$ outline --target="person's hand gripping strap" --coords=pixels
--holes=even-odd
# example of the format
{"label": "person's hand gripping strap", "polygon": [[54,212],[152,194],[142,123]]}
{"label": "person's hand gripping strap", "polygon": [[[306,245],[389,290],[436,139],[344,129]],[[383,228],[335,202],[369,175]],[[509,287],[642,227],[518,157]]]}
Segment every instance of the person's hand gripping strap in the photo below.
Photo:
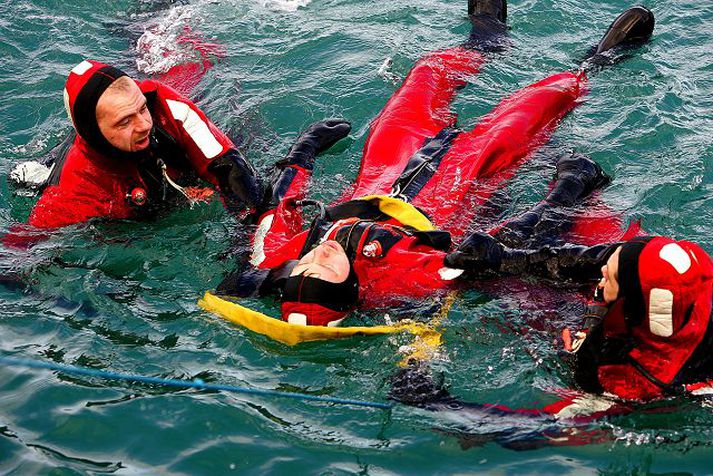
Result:
{"label": "person's hand gripping strap", "polygon": [[577,353],[581,348],[592,329],[602,321],[608,312],[608,305],[604,300],[602,287],[598,286],[595,291],[593,299],[587,305],[580,330],[573,333],[569,328],[562,329],[562,337],[564,350],[570,353]]}

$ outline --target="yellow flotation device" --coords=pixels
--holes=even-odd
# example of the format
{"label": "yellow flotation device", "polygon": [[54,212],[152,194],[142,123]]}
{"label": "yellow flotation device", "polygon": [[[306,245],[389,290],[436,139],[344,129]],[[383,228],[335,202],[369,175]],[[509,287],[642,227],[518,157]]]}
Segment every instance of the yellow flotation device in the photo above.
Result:
{"label": "yellow flotation device", "polygon": [[[198,304],[201,308],[242,327],[288,345],[294,345],[304,342],[346,338],[355,336],[378,335],[402,332],[409,332],[417,337],[416,352],[421,359],[423,354],[429,354],[428,349],[436,349],[440,344],[440,333],[431,325],[408,321],[403,321],[388,325],[343,327],[312,326],[289,323],[243,306],[234,300],[226,300],[207,291]],[[359,198],[377,206],[381,212],[395,219],[405,226],[409,226],[419,231],[430,231],[435,229],[428,218],[410,204],[393,197],[373,195]]]}
{"label": "yellow flotation device", "polygon": [[313,326],[292,324],[240,305],[238,302],[230,301],[206,292],[204,296],[198,303],[201,308],[242,327],[288,345],[294,345],[304,342],[344,338],[358,336],[387,334],[401,332],[409,332],[418,336],[425,335],[435,332],[430,326],[413,322],[401,322],[389,325],[342,327]]}
{"label": "yellow flotation device", "polygon": [[427,217],[412,205],[397,198],[388,196],[374,195],[361,197],[357,200],[367,201],[377,206],[381,212],[395,219],[405,226],[409,226],[418,231],[431,231],[436,229]]}

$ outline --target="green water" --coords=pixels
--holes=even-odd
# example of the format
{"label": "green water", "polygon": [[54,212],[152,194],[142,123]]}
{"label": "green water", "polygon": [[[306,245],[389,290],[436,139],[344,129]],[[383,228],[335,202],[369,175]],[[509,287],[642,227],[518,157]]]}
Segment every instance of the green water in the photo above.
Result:
{"label": "green water", "polygon": [[[478,434],[494,427],[397,405],[391,412],[217,393],[170,390],[56,375],[50,372],[4,368],[0,370],[0,474],[224,474],[713,474],[710,461],[713,419],[709,401],[673,400],[663,412],[642,411],[597,424],[617,437],[604,443],[516,452],[491,443],[464,450],[451,432],[465,428]],[[362,0],[315,0],[291,12],[288,3],[233,0],[182,3],[139,1],[0,2],[0,175],[6,177],[14,162],[43,156],[69,129],[60,96],[67,71],[85,57],[100,59],[136,73],[135,41],[148,28],[170,17],[226,47],[226,56],[201,82],[196,98],[211,118],[245,145],[248,157],[263,171],[284,154],[301,127],[327,116],[347,117],[354,126],[349,139],[318,160],[313,191],[324,200],[335,199],[354,177],[369,124],[397,86],[377,73],[385,59],[393,58],[391,72],[403,78],[414,61],[429,50],[459,43],[468,32],[464,1],[431,0],[378,2]],[[225,258],[236,224],[217,203],[177,210],[153,223],[96,223],[59,232],[28,253],[4,251],[3,266],[26,276],[27,288],[0,287],[0,349],[6,354],[110,370],[348,398],[384,401],[406,336],[363,338],[288,348],[231,326],[196,308],[197,297],[217,284],[233,262]],[[690,238],[713,252],[711,187],[713,148],[713,3],[659,0],[646,3],[658,17],[654,40],[626,61],[595,76],[587,100],[566,118],[551,141],[512,183],[510,212],[522,210],[541,196],[553,171],[552,156],[572,148],[593,156],[615,179],[601,199],[628,219],[640,218],[649,232]],[[526,289],[516,296],[488,297],[472,290],[461,296],[446,319],[443,355],[434,365],[454,394],[471,401],[530,408],[554,401],[553,393],[569,384],[552,345],[556,320],[574,309],[564,306],[559,314],[519,310],[512,302],[532,300]],[[508,11],[515,48],[493,59],[453,104],[464,126],[471,125],[506,94],[548,74],[572,67],[627,2],[513,0]],[[2,180],[0,184],[0,228],[26,220],[35,198],[23,196]]]}

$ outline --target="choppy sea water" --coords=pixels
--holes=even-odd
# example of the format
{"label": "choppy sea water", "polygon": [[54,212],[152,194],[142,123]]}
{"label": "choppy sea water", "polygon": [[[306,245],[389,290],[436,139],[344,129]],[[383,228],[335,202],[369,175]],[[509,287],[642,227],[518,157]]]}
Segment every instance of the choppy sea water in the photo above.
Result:
{"label": "choppy sea water", "polygon": [[[361,0],[240,0],[180,2],[127,1],[0,3],[0,176],[5,177],[16,162],[45,155],[69,130],[60,95],[67,71],[85,57],[104,60],[137,75],[154,74],[195,53],[176,40],[186,30],[223,46],[224,56],[197,86],[194,98],[216,123],[228,131],[262,172],[283,156],[301,128],[324,117],[343,116],[354,124],[351,137],[317,160],[313,195],[327,201],[338,197],[356,174],[368,126],[414,62],[426,51],[459,43],[469,31],[464,3],[439,0],[372,2]],[[477,436],[512,428],[512,422],[468,420],[458,415],[434,414],[399,405],[389,412],[276,399],[142,386],[4,367],[0,371],[0,472],[14,474],[75,474],[115,472],[119,474],[356,474],[709,474],[713,419],[709,401],[675,399],[594,425],[612,436],[603,442],[518,452],[480,441]],[[384,402],[407,336],[364,338],[287,347],[236,328],[200,310],[195,303],[205,290],[213,288],[233,263],[230,253],[236,225],[217,202],[191,209],[181,208],[151,223],[94,223],[56,233],[28,253],[3,251],[3,265],[24,276],[25,287],[0,286],[0,349],[4,354],[115,371]],[[628,220],[641,219],[649,232],[688,238],[713,251],[711,203],[713,112],[713,4],[675,0],[646,2],[658,17],[654,40],[626,61],[591,78],[589,97],[562,122],[549,144],[512,181],[506,214],[524,210],[546,191],[556,155],[574,149],[594,157],[615,179],[599,198]],[[463,292],[443,323],[445,344],[434,367],[454,394],[468,401],[528,408],[552,402],[570,380],[552,345],[557,321],[577,310],[563,303],[538,313],[516,304],[537,298],[518,286],[516,296]],[[494,58],[453,103],[463,126],[472,125],[505,95],[548,74],[571,68],[628,2],[512,1],[508,9],[514,48]],[[0,229],[26,220],[35,198],[19,193],[0,179]],[[254,303],[268,310],[274,303]]]}

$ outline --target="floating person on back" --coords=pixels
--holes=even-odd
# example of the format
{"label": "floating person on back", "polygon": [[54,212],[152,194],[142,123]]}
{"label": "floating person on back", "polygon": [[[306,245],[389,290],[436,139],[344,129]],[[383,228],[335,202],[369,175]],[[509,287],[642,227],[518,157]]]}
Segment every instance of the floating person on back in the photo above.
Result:
{"label": "floating person on back", "polygon": [[30,214],[29,224],[38,228],[56,228],[86,221],[93,218],[136,219],[151,216],[159,205],[182,195],[190,201],[197,197],[196,190],[182,187],[179,183],[195,183],[198,177],[218,187],[229,210],[236,213],[257,205],[263,196],[254,170],[226,135],[221,132],[195,104],[169,87],[152,80],[135,81],[118,69],[96,61],[86,60],[74,67],[68,77],[64,92],[65,105],[76,133],[72,144],[53,166],[42,195]]}
{"label": "floating person on back", "polygon": [[[313,125],[299,138],[283,162],[284,171],[272,191],[271,209],[260,218],[249,271],[232,273],[218,288],[218,294],[240,297],[273,293],[282,295],[281,317],[289,323],[335,326],[354,308],[387,306],[411,299],[432,298],[440,291],[463,285],[462,270],[446,263],[452,240],[464,235],[476,213],[555,128],[559,120],[577,104],[586,91],[587,75],[585,69],[556,74],[525,88],[504,100],[471,131],[457,129],[455,116],[447,109],[457,90],[482,67],[487,53],[507,48],[504,2],[470,1],[469,12],[473,28],[469,40],[461,46],[431,53],[417,62],[402,85],[372,124],[356,183],[343,202],[323,209],[308,229],[303,229],[301,208],[311,202],[302,200],[316,155],[347,134],[350,126],[345,121],[331,120]],[[557,182],[548,197],[538,208],[540,214],[549,209],[574,205],[609,180],[597,165],[580,155],[559,160]],[[653,15],[643,7],[633,7],[619,17],[584,64],[588,67],[609,62],[614,48],[646,41],[653,29]]]}

